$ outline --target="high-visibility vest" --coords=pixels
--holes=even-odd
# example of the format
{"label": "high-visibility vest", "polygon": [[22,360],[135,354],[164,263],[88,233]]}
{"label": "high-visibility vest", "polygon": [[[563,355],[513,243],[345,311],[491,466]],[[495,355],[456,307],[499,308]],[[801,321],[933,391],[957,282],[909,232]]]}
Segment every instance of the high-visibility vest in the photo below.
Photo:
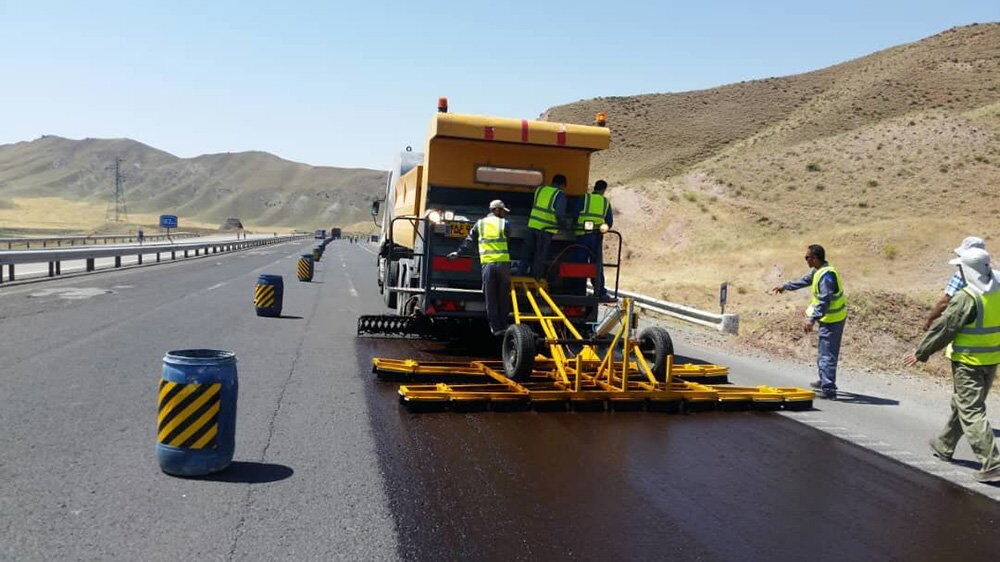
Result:
{"label": "high-visibility vest", "polygon": [[982,295],[966,287],[962,290],[974,297],[976,304],[976,319],[971,323],[964,326],[946,350],[946,355],[953,361],[970,365],[993,365],[1000,364],[1000,291]]}
{"label": "high-visibility vest", "polygon": [[[602,195],[594,193],[589,193],[584,196],[583,206],[577,218],[575,233],[578,236],[598,231],[598,228],[606,222],[605,219],[609,206],[607,198]],[[587,221],[592,222],[592,229],[588,231],[585,227]]]}
{"label": "high-visibility vest", "polygon": [[560,192],[558,188],[552,186],[544,185],[538,187],[535,192],[533,205],[529,215],[527,226],[532,229],[553,233],[558,232],[558,224],[555,209],[555,201]]}
{"label": "high-visibility vest", "polygon": [[811,287],[812,297],[811,302],[806,311],[807,317],[811,317],[815,306],[820,303],[819,297],[820,291],[820,280],[827,273],[833,273],[839,291],[832,298],[825,313],[818,321],[822,323],[832,323],[841,321],[846,319],[846,298],[844,294],[844,287],[838,271],[832,266],[828,264],[818,269],[814,274]]}
{"label": "high-visibility vest", "polygon": [[481,264],[504,262],[510,262],[507,237],[505,233],[506,219],[491,215],[481,219],[477,222],[478,240],[478,246]]}

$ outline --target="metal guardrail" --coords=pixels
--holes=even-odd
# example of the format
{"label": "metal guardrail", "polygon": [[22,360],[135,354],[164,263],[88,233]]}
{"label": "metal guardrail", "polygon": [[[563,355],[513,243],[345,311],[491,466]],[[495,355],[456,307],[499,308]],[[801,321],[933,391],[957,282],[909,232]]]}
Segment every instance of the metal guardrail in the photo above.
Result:
{"label": "metal guardrail", "polygon": [[[138,237],[134,234],[126,235],[104,235],[82,236],[40,237],[8,238],[0,238],[0,247],[6,245],[7,249],[11,250],[16,246],[23,246],[28,250],[33,243],[37,247],[46,248],[50,246],[62,247],[64,245],[72,246],[83,245],[91,245],[126,242],[136,242]],[[196,233],[179,232],[168,234],[151,234],[143,236],[145,241],[170,240],[177,238],[187,238],[200,236]]]}
{"label": "metal guardrail", "polygon": [[15,264],[48,263],[48,276],[53,277],[61,274],[61,263],[69,261],[85,261],[85,271],[95,271],[95,260],[101,258],[114,258],[114,268],[122,267],[122,256],[137,256],[137,265],[143,264],[143,256],[155,255],[155,261],[159,263],[165,254],[169,254],[171,260],[176,260],[180,254],[184,258],[195,256],[220,253],[251,248],[310,237],[304,233],[302,235],[285,235],[263,238],[236,240],[217,240],[162,244],[147,244],[140,246],[116,246],[35,250],[0,251],[0,284],[4,281],[4,265],[7,270],[7,281],[15,281]]}
{"label": "metal guardrail", "polygon": [[718,314],[700,310],[695,308],[650,297],[629,291],[624,290],[612,291],[618,296],[631,298],[642,308],[654,312],[715,329],[721,332],[736,335],[739,327],[739,316],[735,314]]}

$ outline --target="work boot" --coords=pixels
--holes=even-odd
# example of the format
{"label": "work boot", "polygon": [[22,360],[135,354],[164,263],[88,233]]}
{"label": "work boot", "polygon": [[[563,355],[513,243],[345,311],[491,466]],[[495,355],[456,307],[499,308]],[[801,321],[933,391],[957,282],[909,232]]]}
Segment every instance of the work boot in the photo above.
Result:
{"label": "work boot", "polygon": [[945,462],[953,462],[953,458],[951,454],[946,454],[939,449],[937,445],[937,440],[933,438],[929,440],[929,445],[933,456]]}
{"label": "work boot", "polygon": [[828,400],[837,400],[837,390],[823,390],[821,389],[817,391],[817,397]]}
{"label": "work boot", "polygon": [[987,471],[981,471],[976,474],[975,478],[978,482],[985,483],[995,483],[1000,482],[1000,467],[998,467]]}
{"label": "work boot", "polygon": [[822,389],[822,385],[821,381],[817,380],[810,383],[809,385],[812,389],[817,390],[817,391]]}
{"label": "work boot", "polygon": [[598,297],[598,302],[601,303],[613,303],[617,302],[617,298],[613,297],[606,293]]}

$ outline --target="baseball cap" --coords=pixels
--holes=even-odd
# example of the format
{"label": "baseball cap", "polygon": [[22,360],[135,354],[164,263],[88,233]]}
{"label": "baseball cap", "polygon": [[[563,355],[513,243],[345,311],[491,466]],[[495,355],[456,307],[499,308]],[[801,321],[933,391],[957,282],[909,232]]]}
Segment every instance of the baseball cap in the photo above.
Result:
{"label": "baseball cap", "polygon": [[969,249],[976,248],[985,250],[985,244],[982,238],[974,236],[967,236],[958,247],[954,249],[954,254],[960,255],[964,251]]}
{"label": "baseball cap", "polygon": [[494,200],[490,202],[489,206],[489,210],[502,209],[507,212],[511,211],[504,205],[503,201],[498,199],[499,200]]}

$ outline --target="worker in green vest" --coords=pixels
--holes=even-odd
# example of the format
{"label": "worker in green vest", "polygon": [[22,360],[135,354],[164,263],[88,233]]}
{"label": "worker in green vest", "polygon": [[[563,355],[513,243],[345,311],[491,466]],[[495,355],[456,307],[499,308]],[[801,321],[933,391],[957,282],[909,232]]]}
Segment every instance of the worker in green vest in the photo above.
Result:
{"label": "worker in green vest", "polygon": [[519,275],[526,275],[530,264],[530,272],[533,277],[540,280],[546,276],[545,263],[553,235],[566,223],[566,198],[564,191],[566,184],[566,177],[561,174],[555,174],[550,185],[540,185],[535,192],[532,207],[527,224],[528,228],[522,257],[518,271]]}
{"label": "worker in green vest", "polygon": [[613,217],[610,204],[604,194],[607,188],[607,182],[599,179],[595,184],[592,193],[585,194],[582,199],[582,204],[576,219],[575,233],[579,244],[583,246],[588,250],[590,261],[596,265],[595,276],[592,281],[595,294],[600,302],[616,302],[615,298],[611,297],[606,290],[603,266],[603,235],[613,224]]}
{"label": "worker in green vest", "polygon": [[816,390],[821,398],[835,400],[837,396],[836,370],[847,311],[843,285],[839,272],[826,261],[824,248],[816,243],[808,247],[804,258],[811,270],[799,279],[775,287],[771,290],[775,294],[811,287],[812,300],[806,311],[807,320],[803,325],[803,331],[808,335],[818,323],[818,368],[819,380],[809,384]]}
{"label": "worker in green vest", "polygon": [[958,266],[966,285],[951,298],[944,312],[932,325],[914,352],[904,357],[904,363],[908,366],[927,361],[932,354],[942,349],[951,361],[953,384],[950,418],[940,435],[930,441],[931,452],[942,460],[951,462],[958,441],[964,435],[981,463],[981,468],[975,479],[981,482],[1000,482],[1000,451],[986,413],[986,400],[1000,363],[1000,278],[991,270],[989,253],[980,248],[970,248],[948,263]]}
{"label": "worker in green vest", "polygon": [[477,221],[457,250],[446,255],[449,260],[454,260],[463,252],[468,250],[472,244],[477,243],[481,266],[482,286],[490,329],[494,336],[502,335],[507,327],[511,298],[510,293],[511,277],[510,256],[508,242],[510,231],[506,218],[510,211],[501,200],[492,200],[489,206],[489,214]]}

